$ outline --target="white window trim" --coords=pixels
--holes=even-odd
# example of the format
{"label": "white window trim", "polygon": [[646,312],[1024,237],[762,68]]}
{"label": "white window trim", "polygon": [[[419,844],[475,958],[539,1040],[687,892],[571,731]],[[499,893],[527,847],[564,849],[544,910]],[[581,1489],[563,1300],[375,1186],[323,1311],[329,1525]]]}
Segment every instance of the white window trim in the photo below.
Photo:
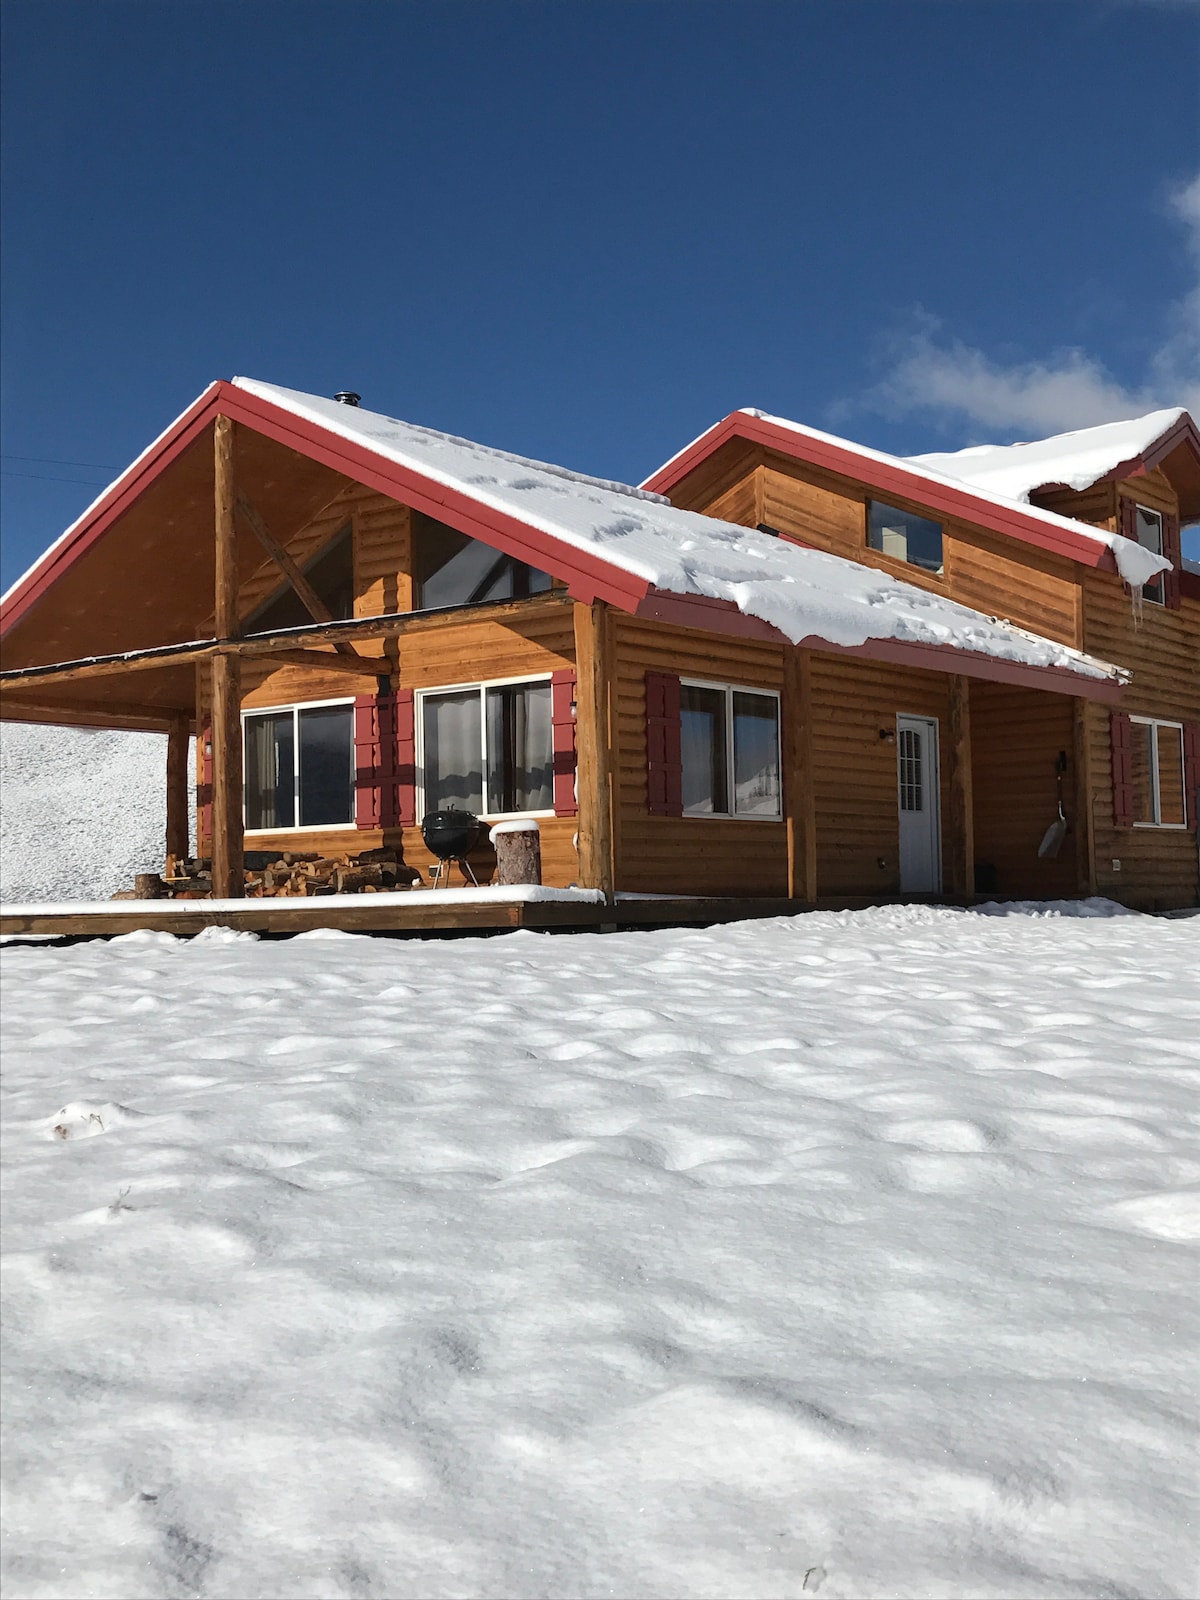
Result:
{"label": "white window trim", "polygon": [[[1183,722],[1138,716],[1130,716],[1130,723],[1149,727],[1152,731],[1149,741],[1150,757],[1150,783],[1152,806],[1156,819],[1149,822],[1133,822],[1133,828],[1188,832],[1186,817],[1188,804],[1186,777],[1186,755],[1184,747],[1184,731]],[[1169,823],[1161,821],[1161,795],[1158,732],[1159,727],[1171,728],[1179,733],[1180,745],[1180,769],[1181,789],[1184,799],[1184,821],[1179,823]]]}
{"label": "white window trim", "polygon": [[776,755],[780,781],[780,801],[778,811],[774,814],[721,811],[704,812],[683,810],[682,816],[696,820],[716,820],[746,823],[779,823],[784,821],[782,742],[782,697],[779,691],[752,685],[713,681],[680,676],[681,687],[704,688],[722,692],[725,697],[727,799],[736,807],[736,782],[735,778],[733,697],[735,693],[745,693],[773,699],[776,703]]}
{"label": "white window trim", "polygon": [[[347,705],[352,709],[351,811],[354,809],[353,782],[353,709],[355,702],[354,697],[340,697],[335,699],[285,703],[275,706],[261,706],[243,707],[241,711],[243,766],[245,759],[245,726],[247,718],[262,715],[276,715],[292,711],[294,732],[294,794],[297,805],[299,800],[299,778],[300,743],[297,716],[301,710]],[[271,836],[279,834],[294,835],[345,831],[350,832],[356,831],[357,825],[353,815],[348,823],[296,825],[253,829],[245,826],[245,778],[243,769],[243,824],[246,837]]]}
{"label": "white window trim", "polygon": [[[417,816],[422,818],[428,811],[425,778],[424,716],[424,700],[426,696],[451,694],[478,691],[481,701],[481,724],[482,782],[486,789],[488,762],[486,694],[487,689],[529,684],[552,683],[552,674],[547,672],[471,681],[463,683],[425,687],[414,692],[414,707],[416,759],[416,787],[418,798]],[[557,814],[553,806],[547,809],[512,812],[483,810],[479,820],[490,823],[528,818],[554,818]],[[553,727],[552,723],[552,758],[553,754]]]}
{"label": "white window trim", "polygon": [[[1148,586],[1142,585],[1142,598],[1152,604],[1165,606],[1166,598],[1165,570],[1149,581],[1158,586],[1158,594],[1147,592]],[[1164,514],[1158,510],[1135,501],[1135,513],[1139,511],[1157,519],[1159,531],[1159,546],[1157,554],[1164,555],[1165,521]],[[1140,824],[1145,827],[1151,824]],[[1135,541],[1140,545],[1141,540]]]}

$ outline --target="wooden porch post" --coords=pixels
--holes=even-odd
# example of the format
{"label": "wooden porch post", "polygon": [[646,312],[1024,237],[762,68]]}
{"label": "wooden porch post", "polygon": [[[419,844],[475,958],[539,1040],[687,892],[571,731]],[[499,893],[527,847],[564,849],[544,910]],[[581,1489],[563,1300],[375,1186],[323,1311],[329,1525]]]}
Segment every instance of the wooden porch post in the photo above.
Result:
{"label": "wooden porch post", "polygon": [[166,817],[165,850],[167,858],[182,858],[188,856],[190,801],[187,776],[191,718],[186,713],[178,713],[172,720],[168,735],[166,766]]}
{"label": "wooden porch post", "polygon": [[1085,896],[1097,895],[1097,883],[1091,765],[1088,731],[1088,702],[1079,696],[1074,698],[1073,735],[1074,819],[1073,825],[1076,865],[1076,884],[1078,893]]}
{"label": "wooden porch post", "polygon": [[610,637],[608,607],[602,600],[589,605],[575,603],[573,613],[576,662],[576,736],[580,886],[600,889],[610,901],[614,891],[613,852],[613,771],[609,727]]}
{"label": "wooden porch post", "polygon": [[813,779],[811,682],[811,651],[784,646],[784,683],[782,703],[782,740],[783,796],[788,858],[787,892],[789,897],[813,904],[817,896],[817,872],[815,798]]}
{"label": "wooden porch post", "polygon": [[956,897],[969,898],[974,895],[974,837],[969,685],[969,680],[961,675],[951,675],[949,681],[949,729],[950,745],[948,843],[949,866],[949,892]]}
{"label": "wooden porch post", "polygon": [[[241,657],[225,652],[213,657],[211,686],[212,744],[212,891],[215,898],[241,898],[244,892],[243,779],[241,716]],[[230,419],[218,415],[214,424],[215,512],[215,635],[220,640],[239,636],[238,572],[234,515],[236,498],[234,450],[234,425]]]}

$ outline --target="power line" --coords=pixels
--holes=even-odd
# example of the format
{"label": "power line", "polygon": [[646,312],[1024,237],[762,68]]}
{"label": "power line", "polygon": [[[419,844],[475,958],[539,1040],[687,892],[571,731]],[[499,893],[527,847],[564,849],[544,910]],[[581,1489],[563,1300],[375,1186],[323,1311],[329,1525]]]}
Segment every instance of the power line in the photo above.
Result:
{"label": "power line", "polygon": [[40,458],[11,453],[0,453],[1,459],[10,459],[41,464],[49,464],[70,466],[109,471],[119,470],[110,464],[73,461],[56,458]]}
{"label": "power line", "polygon": [[0,469],[0,475],[7,477],[13,477],[66,484],[75,484],[93,487],[104,487],[107,480],[86,480],[50,475],[26,473],[9,469]]}

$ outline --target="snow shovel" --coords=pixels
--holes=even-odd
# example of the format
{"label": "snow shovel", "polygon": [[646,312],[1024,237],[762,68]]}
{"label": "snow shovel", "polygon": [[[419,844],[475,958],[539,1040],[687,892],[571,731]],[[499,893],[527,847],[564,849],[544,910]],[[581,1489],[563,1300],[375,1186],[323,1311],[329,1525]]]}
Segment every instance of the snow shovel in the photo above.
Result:
{"label": "snow shovel", "polygon": [[1067,833],[1068,827],[1062,800],[1062,776],[1065,765],[1065,757],[1061,754],[1056,766],[1058,795],[1057,804],[1057,817],[1045,831],[1037,852],[1040,859],[1055,859],[1059,853]]}

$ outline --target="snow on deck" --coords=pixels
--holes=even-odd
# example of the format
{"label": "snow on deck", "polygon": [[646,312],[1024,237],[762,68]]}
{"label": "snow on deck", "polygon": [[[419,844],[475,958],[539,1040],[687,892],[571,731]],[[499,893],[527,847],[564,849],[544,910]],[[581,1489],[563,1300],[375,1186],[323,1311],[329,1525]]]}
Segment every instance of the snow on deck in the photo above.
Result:
{"label": "snow on deck", "polygon": [[6,1288],[4,1593],[18,1600],[110,1595],[795,1597],[1188,1595],[1194,1592],[1196,1085],[1200,1056],[1200,921],[1166,922],[1092,904],[1090,918],[891,908],[684,932],[450,943],[311,936],[271,943],[213,928],[190,942],[151,932],[66,948],[0,950],[6,1071],[2,1166]]}
{"label": "snow on deck", "polygon": [[837,646],[856,647],[874,639],[953,646],[1004,661],[1040,667],[1061,667],[1098,680],[1121,676],[1114,666],[862,565],[737,525],[673,507],[645,491],[574,473],[356,407],[253,380],[236,377],[234,385],[472,498],[666,591],[732,601],[742,612],[769,623],[794,642],[813,637]]}

